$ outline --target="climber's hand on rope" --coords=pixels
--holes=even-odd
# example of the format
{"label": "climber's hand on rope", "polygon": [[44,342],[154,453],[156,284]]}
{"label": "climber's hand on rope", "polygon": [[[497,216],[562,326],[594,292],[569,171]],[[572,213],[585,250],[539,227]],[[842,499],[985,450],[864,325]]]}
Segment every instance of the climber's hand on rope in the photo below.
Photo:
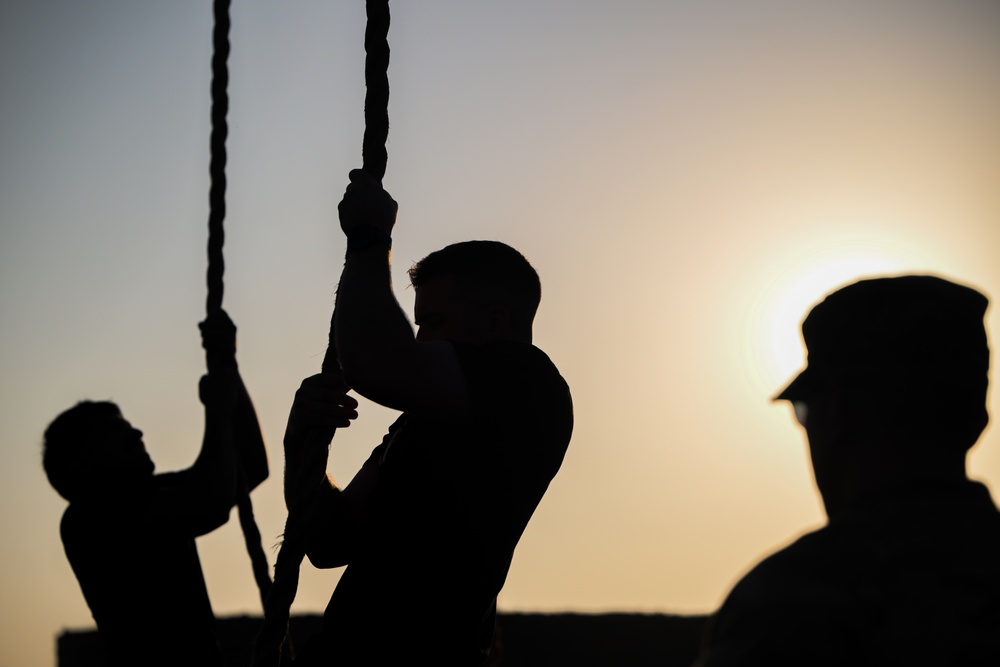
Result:
{"label": "climber's hand on rope", "polygon": [[220,310],[209,314],[205,321],[199,323],[202,339],[202,344],[207,356],[210,370],[223,366],[235,366],[236,340],[236,326],[224,310]]}
{"label": "climber's hand on rope", "polygon": [[353,230],[360,225],[369,224],[385,234],[390,236],[394,226],[399,204],[384,190],[380,181],[362,169],[356,169],[349,173],[350,183],[338,208],[341,227],[346,235],[350,235]]}
{"label": "climber's hand on rope", "polygon": [[[304,379],[295,395],[285,432],[285,448],[297,449],[314,444],[325,446],[329,443],[335,429],[348,427],[351,421],[357,417],[358,401],[347,394],[349,388],[340,375],[332,373],[322,373]],[[317,438],[311,434],[323,434],[323,438]]]}

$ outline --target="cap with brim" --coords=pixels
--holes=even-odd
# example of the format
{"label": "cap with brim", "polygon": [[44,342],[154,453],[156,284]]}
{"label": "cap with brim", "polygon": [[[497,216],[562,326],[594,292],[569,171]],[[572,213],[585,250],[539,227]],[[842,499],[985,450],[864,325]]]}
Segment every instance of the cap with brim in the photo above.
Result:
{"label": "cap with brim", "polygon": [[800,372],[781,392],[772,399],[776,401],[781,400],[795,401],[815,393],[815,380],[814,373],[810,372],[810,368],[807,367]]}
{"label": "cap with brim", "polygon": [[807,366],[773,400],[803,400],[824,390],[834,379],[863,376],[866,381],[902,388],[915,383],[925,386],[938,382],[985,384],[989,363],[989,352],[983,320],[988,304],[987,298],[976,290],[933,276],[903,276],[863,280],[833,292],[811,310],[802,325],[802,335],[808,351]]}

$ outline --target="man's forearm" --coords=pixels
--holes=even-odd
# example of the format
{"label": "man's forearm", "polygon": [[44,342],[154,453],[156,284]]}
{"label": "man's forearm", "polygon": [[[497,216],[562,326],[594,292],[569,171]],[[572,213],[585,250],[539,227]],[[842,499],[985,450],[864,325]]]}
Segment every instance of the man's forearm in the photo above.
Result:
{"label": "man's forearm", "polygon": [[196,486],[195,492],[205,499],[206,511],[228,515],[229,509],[235,504],[237,491],[238,467],[232,428],[232,410],[215,409],[205,406],[205,430],[201,452],[192,468],[193,482]]}
{"label": "man's forearm", "polygon": [[[305,530],[307,539],[306,554],[316,568],[331,568],[346,564],[349,545],[353,543],[355,530],[348,503],[325,470],[325,449],[319,441],[311,443],[285,443],[285,466],[284,496],[289,513],[296,512],[308,519],[309,523]],[[319,436],[317,430],[309,433],[306,437]]]}
{"label": "man's forearm", "polygon": [[254,489],[270,475],[266,448],[255,408],[241,377],[237,373],[237,401],[233,416],[233,430],[234,446],[238,465],[242,468],[249,490]]}
{"label": "man's forearm", "polygon": [[403,363],[412,356],[415,341],[413,331],[393,293],[388,249],[379,244],[351,253],[345,263],[338,289],[334,326],[337,349],[346,380],[350,386],[371,399],[378,401],[381,383],[398,371]]}

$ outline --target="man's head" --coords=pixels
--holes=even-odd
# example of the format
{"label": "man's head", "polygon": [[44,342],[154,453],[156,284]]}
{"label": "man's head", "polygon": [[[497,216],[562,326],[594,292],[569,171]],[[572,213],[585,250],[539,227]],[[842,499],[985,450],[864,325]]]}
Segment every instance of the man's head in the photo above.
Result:
{"label": "man's head", "polygon": [[801,328],[808,351],[808,365],[776,398],[806,404],[807,423],[812,417],[814,404],[837,402],[841,424],[856,421],[862,429],[875,430],[889,441],[885,444],[906,447],[943,447],[963,454],[975,443],[988,421],[986,401],[989,352],[983,319],[989,300],[976,290],[932,276],[906,276],[858,281],[829,295],[809,313]]}
{"label": "man's head", "polygon": [[540,281],[535,270],[519,252],[503,243],[494,241],[468,241],[450,245],[429,255],[414,265],[409,272],[411,283],[416,291],[415,317],[418,328],[417,340],[444,340],[479,343],[500,340],[531,341],[533,319],[539,305],[541,293]]}
{"label": "man's head", "polygon": [[92,495],[99,490],[111,490],[142,481],[152,475],[154,467],[142,440],[142,432],[133,427],[124,419],[118,406],[108,401],[83,401],[59,415],[45,430],[43,446],[43,466],[50,482],[59,494],[72,502]]}

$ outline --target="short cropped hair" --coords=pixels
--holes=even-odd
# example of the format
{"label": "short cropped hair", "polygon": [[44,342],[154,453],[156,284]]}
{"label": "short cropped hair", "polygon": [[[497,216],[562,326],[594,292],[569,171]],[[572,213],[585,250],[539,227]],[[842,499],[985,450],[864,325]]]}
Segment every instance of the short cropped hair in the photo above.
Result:
{"label": "short cropped hair", "polygon": [[474,289],[481,289],[498,300],[522,323],[530,326],[539,305],[541,297],[541,286],[537,272],[522,254],[513,248],[499,241],[475,240],[451,244],[430,254],[412,266],[408,272],[412,286],[418,289],[427,282],[445,276],[454,276]]}
{"label": "short cropped hair", "polygon": [[72,502],[80,496],[81,491],[88,480],[83,479],[79,473],[79,463],[87,456],[94,441],[95,427],[98,423],[123,416],[118,405],[109,401],[92,401],[86,400],[63,412],[48,426],[44,434],[43,447],[43,467],[51,484],[62,497]]}

